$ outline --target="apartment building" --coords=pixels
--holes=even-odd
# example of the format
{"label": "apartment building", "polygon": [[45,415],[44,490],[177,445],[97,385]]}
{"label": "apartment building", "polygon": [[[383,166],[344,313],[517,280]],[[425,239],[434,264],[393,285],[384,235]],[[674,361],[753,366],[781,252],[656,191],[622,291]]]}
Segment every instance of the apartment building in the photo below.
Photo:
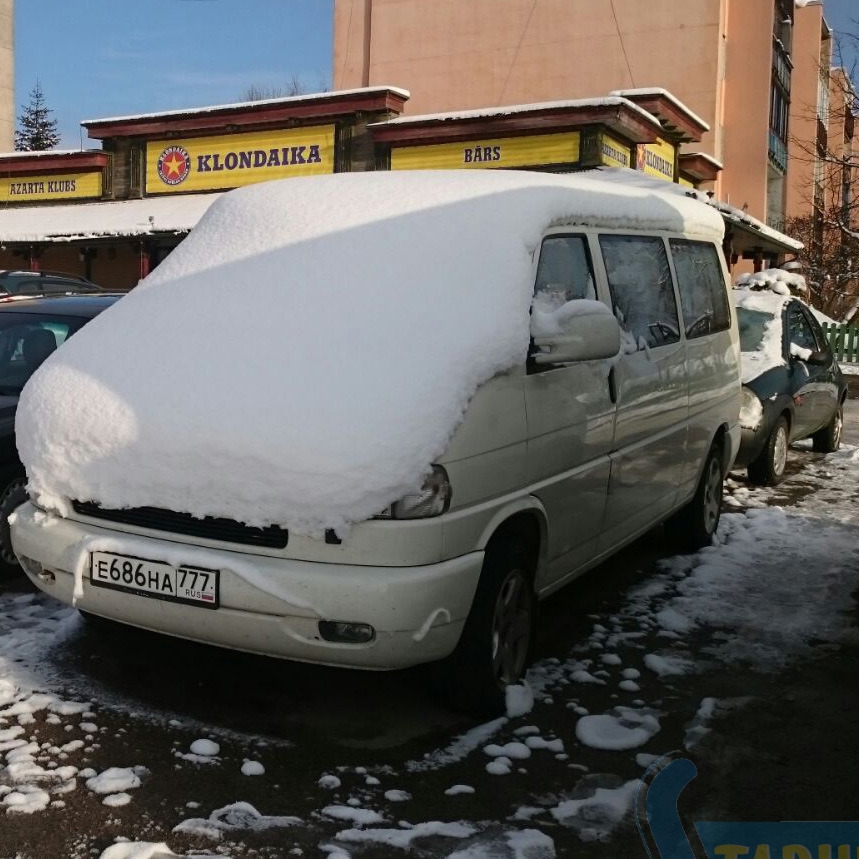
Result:
{"label": "apartment building", "polygon": [[[781,230],[787,216],[811,211],[813,203],[798,192],[813,185],[818,110],[829,91],[822,81],[828,74],[831,40],[819,0],[797,7],[792,0],[650,0],[436,0],[335,0],[333,67],[335,89],[391,83],[408,88],[412,95],[404,110],[409,115],[601,96],[611,91],[659,87],[669,90],[709,125],[709,130],[688,149],[699,151],[724,166],[710,186],[718,198]],[[801,162],[790,138],[798,129],[813,154]],[[798,45],[803,61],[795,64],[794,45]],[[790,185],[794,168],[799,180]]]}

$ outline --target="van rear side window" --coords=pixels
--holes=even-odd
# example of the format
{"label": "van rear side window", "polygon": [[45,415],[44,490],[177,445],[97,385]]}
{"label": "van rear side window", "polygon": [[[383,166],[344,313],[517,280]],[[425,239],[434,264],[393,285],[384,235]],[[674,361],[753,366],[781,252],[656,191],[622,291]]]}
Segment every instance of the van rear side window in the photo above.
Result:
{"label": "van rear side window", "polygon": [[676,239],[670,239],[670,245],[676,271],[685,331],[687,340],[730,329],[730,314],[723,273],[715,246],[710,243]]}
{"label": "van rear side window", "polygon": [[636,349],[653,348],[678,341],[680,337],[677,310],[668,258],[663,241],[659,237],[639,236],[601,235],[599,239],[608,278],[615,313],[631,347],[633,338]]}

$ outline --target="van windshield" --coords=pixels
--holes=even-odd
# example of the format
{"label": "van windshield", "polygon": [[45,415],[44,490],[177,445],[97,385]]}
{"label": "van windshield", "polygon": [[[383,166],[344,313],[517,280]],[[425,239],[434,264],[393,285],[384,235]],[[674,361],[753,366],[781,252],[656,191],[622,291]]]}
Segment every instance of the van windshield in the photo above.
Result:
{"label": "van windshield", "polygon": [[737,314],[740,342],[742,352],[756,352],[762,349],[765,331],[766,327],[776,318],[771,314],[766,312],[738,307]]}

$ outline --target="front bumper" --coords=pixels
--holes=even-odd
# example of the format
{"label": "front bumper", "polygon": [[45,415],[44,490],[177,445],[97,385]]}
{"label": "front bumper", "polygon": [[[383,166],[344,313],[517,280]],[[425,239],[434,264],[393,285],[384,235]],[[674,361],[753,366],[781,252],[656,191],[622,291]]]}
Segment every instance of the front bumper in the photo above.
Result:
{"label": "front bumper", "polygon": [[[46,514],[26,502],[13,514],[11,525],[12,545],[29,577],[40,589],[68,604],[100,616],[169,635],[228,648],[315,663],[373,669],[397,669],[449,656],[458,642],[475,593],[484,557],[479,551],[436,564],[406,567],[378,567],[299,561],[195,546],[99,527]],[[152,560],[220,570],[220,608],[212,610],[92,586],[89,582],[89,557],[93,550],[118,552]],[[365,644],[339,644],[323,640],[317,627],[320,619],[370,624],[376,632],[374,640]]]}
{"label": "front bumper", "polygon": [[756,429],[742,428],[740,445],[738,454],[734,464],[735,468],[744,468],[760,456],[771,430],[770,424],[765,418]]}

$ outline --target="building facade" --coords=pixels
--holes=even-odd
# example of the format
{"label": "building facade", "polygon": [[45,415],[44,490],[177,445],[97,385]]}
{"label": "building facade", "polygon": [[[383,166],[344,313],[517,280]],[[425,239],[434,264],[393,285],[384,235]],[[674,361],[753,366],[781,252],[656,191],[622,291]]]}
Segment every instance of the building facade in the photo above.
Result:
{"label": "building facade", "polygon": [[[710,127],[692,147],[725,166],[710,186],[718,198],[779,229],[800,204],[789,192],[791,163],[791,124],[811,134],[812,149],[817,125],[795,123],[797,89],[809,101],[812,116],[817,112],[821,65],[810,62],[809,41],[820,56],[824,26],[819,2],[795,9],[793,0],[672,0],[615,0],[611,3],[574,0],[448,0],[335,0],[333,78],[335,88],[394,81],[411,89],[406,114],[488,108],[510,104],[593,97],[611,90],[633,91],[654,86],[669,89]],[[796,68],[793,61],[794,29],[803,28],[803,63]]]}
{"label": "building facade", "polygon": [[54,270],[84,276],[110,289],[131,289],[183,239],[222,192],[259,181],[376,168],[376,150],[368,125],[398,116],[409,94],[396,88],[379,87],[175,111],[86,120],[82,124],[91,139],[102,142],[100,150],[0,153],[0,269]]}

